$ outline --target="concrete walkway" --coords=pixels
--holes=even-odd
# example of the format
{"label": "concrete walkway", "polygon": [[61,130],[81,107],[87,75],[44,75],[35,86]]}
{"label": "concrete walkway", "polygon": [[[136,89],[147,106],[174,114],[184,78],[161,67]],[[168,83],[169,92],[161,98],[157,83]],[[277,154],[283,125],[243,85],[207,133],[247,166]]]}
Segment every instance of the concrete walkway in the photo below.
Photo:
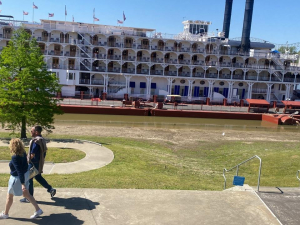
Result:
{"label": "concrete walkway", "polygon": [[[76,140],[75,142],[74,140],[54,141],[51,140],[46,146],[50,147],[71,148],[80,150],[86,153],[86,156],[82,159],[78,161],[67,163],[45,163],[44,170],[44,174],[65,174],[78,173],[91,170],[97,169],[103,167],[111,162],[114,158],[113,152],[107,148],[99,144],[91,142]],[[8,165],[9,161],[0,161],[0,173],[9,173],[10,170]],[[10,142],[3,140],[0,141],[0,146],[8,146]],[[25,150],[28,151],[28,148]]]}
{"label": "concrete walkway", "polygon": [[285,187],[283,188],[267,187],[263,187],[259,193],[258,194],[261,198],[272,211],[276,216],[282,223],[282,224],[295,225],[299,225],[300,223],[300,218],[299,213],[300,203],[299,198],[300,200],[300,189],[298,188],[289,188]]}
{"label": "concrete walkway", "polygon": [[[245,191],[192,191],[170,190],[138,190],[130,189],[126,190],[120,189],[57,189],[57,194],[52,200],[44,188],[35,188],[35,197],[44,213],[41,217],[31,221],[29,218],[35,210],[31,204],[18,202],[21,197],[15,197],[10,213],[10,218],[3,221],[0,220],[0,224],[10,225],[27,224],[37,224],[44,225],[48,224],[63,225],[69,224],[76,225],[84,224],[93,225],[122,225],[126,224],[137,225],[155,225],[194,225],[198,224],[205,225],[229,225],[254,224],[275,225],[280,224],[259,198],[254,191],[249,190]],[[0,188],[0,212],[4,209],[7,188]]]}

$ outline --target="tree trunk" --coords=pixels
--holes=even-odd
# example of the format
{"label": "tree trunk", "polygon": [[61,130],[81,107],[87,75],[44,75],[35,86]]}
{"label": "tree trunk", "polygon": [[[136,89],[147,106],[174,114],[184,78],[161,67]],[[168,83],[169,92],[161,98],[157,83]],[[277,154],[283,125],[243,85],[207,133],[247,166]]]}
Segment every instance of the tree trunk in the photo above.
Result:
{"label": "tree trunk", "polygon": [[24,115],[22,118],[21,134],[21,138],[27,138],[26,133],[26,118]]}

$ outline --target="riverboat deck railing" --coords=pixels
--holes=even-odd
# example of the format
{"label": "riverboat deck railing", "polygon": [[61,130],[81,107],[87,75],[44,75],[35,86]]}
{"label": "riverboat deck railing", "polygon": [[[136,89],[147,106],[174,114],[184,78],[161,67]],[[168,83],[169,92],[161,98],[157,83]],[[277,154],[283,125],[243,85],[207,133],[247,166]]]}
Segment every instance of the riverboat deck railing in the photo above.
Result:
{"label": "riverboat deck railing", "polygon": [[224,185],[224,191],[226,188],[226,178],[225,173],[231,171],[236,168],[236,176],[238,176],[239,168],[240,166],[253,159],[258,158],[260,162],[259,170],[258,179],[257,191],[259,192],[260,180],[261,175],[262,161],[260,157],[256,155],[246,160],[231,168],[227,170],[226,168],[223,169]]}

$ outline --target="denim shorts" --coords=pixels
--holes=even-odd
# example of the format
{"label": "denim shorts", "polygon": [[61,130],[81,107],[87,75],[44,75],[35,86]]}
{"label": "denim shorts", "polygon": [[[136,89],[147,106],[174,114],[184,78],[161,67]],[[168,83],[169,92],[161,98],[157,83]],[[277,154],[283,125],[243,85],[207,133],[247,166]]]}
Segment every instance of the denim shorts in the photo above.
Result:
{"label": "denim shorts", "polygon": [[[12,176],[11,174],[8,184],[8,193],[13,195],[16,196],[22,196],[23,194],[21,182],[19,178],[19,176]],[[25,186],[28,191],[29,187],[29,171],[28,171],[24,174],[25,178]]]}

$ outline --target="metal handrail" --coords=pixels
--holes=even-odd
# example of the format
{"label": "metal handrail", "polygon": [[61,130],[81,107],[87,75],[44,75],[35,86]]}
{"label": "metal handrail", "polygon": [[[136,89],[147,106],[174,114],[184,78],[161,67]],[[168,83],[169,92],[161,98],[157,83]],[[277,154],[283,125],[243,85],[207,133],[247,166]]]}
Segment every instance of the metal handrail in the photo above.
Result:
{"label": "metal handrail", "polygon": [[[228,172],[236,168],[237,168],[236,175],[237,176],[238,176],[239,168],[239,166],[255,158],[258,158],[260,160],[260,164],[258,178],[258,182],[257,191],[259,192],[260,181],[261,173],[262,161],[260,157],[256,155],[252,157],[235,166],[228,170],[225,168],[223,169],[224,185],[224,191],[226,188],[226,181],[225,172]],[[298,174],[300,170],[299,170],[297,174],[297,178],[298,176]],[[300,178],[298,178],[299,179],[300,181]]]}
{"label": "metal handrail", "polygon": [[298,170],[297,173],[297,178],[300,182],[299,174],[300,170]]}

